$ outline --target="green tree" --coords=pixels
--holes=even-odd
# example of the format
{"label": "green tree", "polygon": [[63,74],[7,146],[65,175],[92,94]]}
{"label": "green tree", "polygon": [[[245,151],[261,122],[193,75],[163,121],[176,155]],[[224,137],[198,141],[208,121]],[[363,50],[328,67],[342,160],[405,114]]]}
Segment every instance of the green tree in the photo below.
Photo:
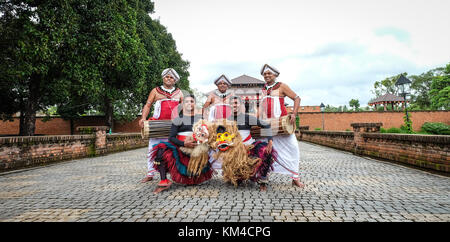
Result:
{"label": "green tree", "polygon": [[348,109],[346,105],[345,104],[342,108],[342,112],[348,112]]}
{"label": "green tree", "polygon": [[358,111],[360,106],[359,100],[357,99],[351,99],[349,102],[349,106],[353,108],[355,110],[353,111]]}
{"label": "green tree", "polygon": [[442,75],[433,78],[433,80],[431,84],[431,88],[429,93],[431,98],[431,104],[433,108],[440,109],[449,110],[450,108],[450,62],[445,68]]}
{"label": "green tree", "polygon": [[177,51],[176,43],[172,36],[162,24],[157,20],[152,19],[149,14],[153,13],[154,7],[153,2],[146,0],[136,0],[137,16],[137,33],[141,40],[150,58],[149,63],[145,71],[146,75],[146,80],[145,84],[139,92],[139,98],[141,105],[140,109],[146,102],[149,92],[155,87],[162,84],[161,73],[163,69],[170,67],[175,69],[180,74],[180,81],[175,85],[183,90],[190,91],[188,78],[189,78],[188,68],[190,63],[182,58],[182,54]]}
{"label": "green tree", "polygon": [[379,97],[388,93],[393,94],[397,94],[397,89],[395,85],[395,84],[397,80],[402,74],[406,77],[407,75],[406,71],[405,73],[401,73],[397,75],[386,78],[385,79],[380,81],[376,81],[374,84],[374,88],[372,91],[373,94],[375,94],[375,98]]}
{"label": "green tree", "polygon": [[339,112],[341,111],[340,108],[336,107],[333,106],[328,104],[328,105],[325,106],[325,112]]}
{"label": "green tree", "polygon": [[9,88],[9,90],[0,94],[2,102],[4,101],[11,106],[6,108],[1,104],[2,119],[10,117],[11,112],[20,111],[20,135],[34,135],[35,129],[36,112],[54,103],[54,96],[58,94],[61,86],[61,75],[58,52],[70,26],[70,7],[68,0],[62,1],[1,1],[0,8],[1,42],[2,46],[0,56],[1,89]]}
{"label": "green tree", "polygon": [[431,109],[432,105],[431,104],[431,98],[429,93],[431,89],[431,85],[435,77],[442,75],[444,68],[440,67],[418,75],[414,75],[410,76],[411,82],[412,80],[411,87],[411,94],[410,105],[409,109],[424,110]]}

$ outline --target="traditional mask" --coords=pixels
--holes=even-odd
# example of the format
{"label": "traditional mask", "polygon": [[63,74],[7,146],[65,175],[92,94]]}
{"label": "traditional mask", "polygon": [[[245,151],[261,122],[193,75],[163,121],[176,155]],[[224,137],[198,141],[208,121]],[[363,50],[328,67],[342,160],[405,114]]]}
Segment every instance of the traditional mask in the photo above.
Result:
{"label": "traditional mask", "polygon": [[218,149],[221,151],[225,151],[229,149],[232,144],[233,146],[233,140],[235,136],[235,134],[231,134],[228,132],[226,130],[224,126],[219,126],[217,129],[217,136],[216,141],[218,145]]}
{"label": "traditional mask", "polygon": [[209,135],[208,129],[206,124],[203,124],[199,126],[195,126],[193,131],[193,136],[194,140],[202,144],[208,141]]}

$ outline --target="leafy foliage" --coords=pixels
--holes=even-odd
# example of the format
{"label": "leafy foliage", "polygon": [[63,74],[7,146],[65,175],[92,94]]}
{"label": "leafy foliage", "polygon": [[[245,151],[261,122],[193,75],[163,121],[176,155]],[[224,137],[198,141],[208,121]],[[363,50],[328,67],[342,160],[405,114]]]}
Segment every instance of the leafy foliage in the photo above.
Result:
{"label": "leafy foliage", "polygon": [[421,130],[431,134],[446,135],[450,135],[450,125],[449,125],[443,123],[439,123],[427,122],[422,125]]}
{"label": "leafy foliage", "polygon": [[450,108],[450,64],[448,64],[444,70],[442,75],[434,77],[432,82],[431,84],[431,88],[429,93],[431,97],[431,105],[433,108],[440,109],[449,110]]}
{"label": "leafy foliage", "polygon": [[89,110],[99,110],[107,116],[107,125],[112,126],[112,119],[134,119],[145,102],[151,89],[163,83],[159,74],[164,68],[172,67],[182,76],[178,86],[189,91],[188,70],[189,62],[185,61],[177,50],[175,41],[165,27],[156,20],[152,20],[149,14],[153,12],[154,4],[148,0],[65,0],[61,1],[2,1],[0,8],[0,26],[2,47],[0,51],[0,119],[9,119],[16,112],[21,111],[21,135],[33,135],[36,111],[57,108],[56,112],[64,118],[72,120],[78,118]]}
{"label": "leafy foliage", "polygon": [[441,75],[444,68],[437,68],[424,73],[418,75],[414,75],[410,76],[410,80],[412,81],[411,86],[412,91],[410,100],[412,105],[407,109],[414,110],[427,110],[431,109],[431,99],[430,92],[432,83],[434,78]]}
{"label": "leafy foliage", "polygon": [[375,98],[382,96],[388,93],[396,95],[397,93],[397,89],[395,85],[395,84],[397,80],[400,76],[401,75],[407,76],[407,73],[400,73],[400,74],[386,78],[383,80],[379,81],[375,81],[374,85],[374,89],[372,91],[373,94],[375,94]]}
{"label": "leafy foliage", "polygon": [[349,102],[349,106],[353,108],[355,110],[353,111],[358,111],[360,106],[359,100],[357,99],[351,99]]}

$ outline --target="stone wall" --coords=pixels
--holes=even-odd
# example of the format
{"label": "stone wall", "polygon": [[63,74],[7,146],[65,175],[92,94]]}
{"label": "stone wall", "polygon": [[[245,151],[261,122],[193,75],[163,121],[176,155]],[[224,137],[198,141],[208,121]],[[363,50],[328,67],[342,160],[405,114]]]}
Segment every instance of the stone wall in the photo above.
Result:
{"label": "stone wall", "polygon": [[321,131],[301,130],[297,137],[300,140],[327,146],[352,152],[359,155],[364,155],[402,163],[447,173],[450,173],[450,136],[440,135],[391,134],[379,133],[381,123],[352,123],[353,132],[325,131]]}
{"label": "stone wall", "polygon": [[0,137],[0,172],[5,171],[46,164],[59,161],[86,157],[100,155],[113,152],[121,151],[148,146],[148,140],[143,140],[140,133],[115,134],[109,135],[106,133],[107,127],[103,126],[99,127],[95,127],[93,134],[79,135],[32,136],[22,137],[21,136],[9,137]]}

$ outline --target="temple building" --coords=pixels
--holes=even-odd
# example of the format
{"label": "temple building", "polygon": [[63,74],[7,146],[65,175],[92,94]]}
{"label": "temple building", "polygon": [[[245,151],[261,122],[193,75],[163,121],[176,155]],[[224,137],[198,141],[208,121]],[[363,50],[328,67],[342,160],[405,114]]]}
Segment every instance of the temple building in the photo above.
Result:
{"label": "temple building", "polygon": [[[231,84],[230,90],[234,92],[234,95],[240,96],[246,106],[247,112],[255,114],[260,101],[260,97],[262,94],[262,88],[264,87],[265,81],[244,74],[231,80],[232,86]],[[320,106],[300,106],[298,112],[320,112]],[[292,113],[292,106],[287,106],[288,113]]]}
{"label": "temple building", "polygon": [[262,88],[264,87],[265,81],[254,78],[250,76],[244,74],[231,80],[232,86],[231,84],[230,90],[234,92],[234,95],[241,97],[241,98],[246,106],[247,112],[252,113],[256,113],[256,110],[259,105],[259,100],[262,93]]}

